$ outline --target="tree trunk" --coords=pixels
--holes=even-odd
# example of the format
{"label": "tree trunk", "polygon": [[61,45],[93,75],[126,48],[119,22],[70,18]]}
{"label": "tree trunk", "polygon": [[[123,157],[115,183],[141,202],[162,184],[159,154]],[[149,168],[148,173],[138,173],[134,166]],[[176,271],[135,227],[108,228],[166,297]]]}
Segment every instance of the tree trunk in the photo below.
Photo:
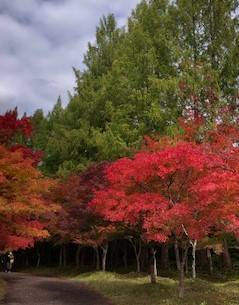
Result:
{"label": "tree trunk", "polygon": [[187,255],[185,263],[185,273],[187,276],[188,272],[188,255]]}
{"label": "tree trunk", "polygon": [[207,248],[203,248],[205,249],[201,249],[197,250],[197,258],[196,256],[197,265],[201,267],[200,268],[204,269],[206,268],[207,270],[208,266],[208,261],[207,252]]}
{"label": "tree trunk", "polygon": [[80,255],[81,247],[82,246],[78,245],[77,246],[75,257],[75,263],[77,268],[79,268],[80,264]]}
{"label": "tree trunk", "polygon": [[85,264],[85,251],[81,251],[80,260],[80,266],[84,266]]}
{"label": "tree trunk", "polygon": [[106,244],[102,246],[101,245],[102,253],[102,271],[105,272],[106,270],[106,261],[108,249],[108,243]]}
{"label": "tree trunk", "polygon": [[207,256],[209,264],[209,268],[211,276],[213,273],[213,263],[212,259],[211,250],[210,248],[207,248]]}
{"label": "tree trunk", "polygon": [[100,257],[99,248],[98,247],[94,247],[96,260],[96,270],[99,271],[100,269]]}
{"label": "tree trunk", "polygon": [[52,263],[52,253],[51,248],[52,250],[51,246],[50,246],[47,252],[47,263],[49,267]]}
{"label": "tree trunk", "polygon": [[110,253],[111,253],[110,262],[109,261],[109,257],[108,260],[108,264],[109,264],[111,269],[117,268],[120,264],[120,253],[118,245],[118,241],[117,240],[111,243],[111,245],[112,245]]}
{"label": "tree trunk", "polygon": [[141,271],[140,256],[136,255],[136,259],[137,269],[136,267],[137,273],[138,273],[142,272]]}
{"label": "tree trunk", "polygon": [[185,275],[184,271],[186,259],[188,254],[188,246],[184,251],[183,255],[182,260],[180,263],[180,270],[179,275],[180,273],[179,282],[179,298],[183,298],[184,297],[185,283]]}
{"label": "tree trunk", "polygon": [[25,265],[27,267],[29,267],[29,258],[28,254],[26,254]]}
{"label": "tree trunk", "polygon": [[[137,269],[137,273],[140,273],[141,271],[140,259],[142,248],[142,243],[140,239],[136,240],[130,239],[129,240],[133,247],[136,259]],[[137,248],[137,244],[138,242],[138,246]]]}
{"label": "tree trunk", "polygon": [[168,253],[169,249],[168,251],[168,244],[164,243],[166,244],[162,244],[161,249],[161,264],[163,268],[167,269],[168,267],[169,254]]}
{"label": "tree trunk", "polygon": [[156,255],[156,251],[152,246],[150,249],[150,275],[151,283],[154,284],[157,282],[157,264]]}
{"label": "tree trunk", "polygon": [[60,246],[59,255],[59,267],[61,267],[63,262],[62,255],[62,246]]}
{"label": "tree trunk", "polygon": [[228,244],[226,239],[224,239],[223,242],[223,258],[224,266],[227,268],[231,268],[232,266],[231,258],[230,253],[228,248]]}
{"label": "tree trunk", "polygon": [[177,269],[179,272],[181,268],[180,265],[180,257],[178,245],[178,241],[176,239],[174,245],[175,254],[176,262]]}
{"label": "tree trunk", "polygon": [[63,262],[61,263],[63,263],[63,267],[66,267],[67,262],[66,253],[66,246],[67,245],[63,244],[62,253],[62,258]]}
{"label": "tree trunk", "polygon": [[126,244],[123,248],[123,258],[124,268],[126,269],[128,266],[127,258],[128,256],[127,246]]}
{"label": "tree trunk", "polygon": [[192,275],[193,279],[196,279],[196,252],[197,240],[196,240],[192,242],[191,241],[192,249]]}
{"label": "tree trunk", "polygon": [[145,247],[142,243],[142,248],[140,258],[140,268],[141,272],[143,270],[148,270],[150,258],[150,252],[148,247],[147,246]]}
{"label": "tree trunk", "polygon": [[185,286],[184,276],[185,278],[184,273],[184,268],[181,264],[180,270],[180,274],[179,285],[179,298],[183,298],[184,294]]}
{"label": "tree trunk", "polygon": [[39,268],[40,264],[41,257],[40,252],[38,249],[37,254],[37,260],[36,267]]}

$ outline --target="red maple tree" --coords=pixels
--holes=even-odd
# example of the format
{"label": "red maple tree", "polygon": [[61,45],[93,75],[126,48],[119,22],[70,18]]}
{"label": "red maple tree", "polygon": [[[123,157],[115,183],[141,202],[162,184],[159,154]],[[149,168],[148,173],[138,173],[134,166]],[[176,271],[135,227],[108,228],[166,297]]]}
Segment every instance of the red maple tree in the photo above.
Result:
{"label": "red maple tree", "polygon": [[55,199],[59,202],[62,208],[54,224],[51,228],[52,233],[58,241],[60,243],[65,243],[70,241],[75,243],[81,247],[89,246],[95,249],[97,261],[97,270],[99,267],[99,249],[102,249],[102,269],[105,270],[106,266],[106,258],[108,247],[108,242],[113,234],[114,232],[114,228],[110,223],[106,221],[93,209],[88,205],[94,195],[94,192],[103,189],[107,186],[107,181],[105,177],[105,169],[108,164],[109,163],[103,162],[98,164],[90,166],[86,171],[81,174],[68,177],[65,181],[61,182],[53,195]]}
{"label": "red maple tree", "polygon": [[49,235],[46,229],[46,220],[49,213],[55,211],[56,207],[46,196],[50,188],[54,183],[50,179],[45,179],[41,173],[35,167],[39,163],[41,156],[41,152],[35,152],[30,148],[15,143],[17,138],[22,136],[27,139],[31,136],[32,130],[30,119],[24,116],[20,120],[16,109],[13,111],[9,111],[4,115],[0,115],[0,223],[1,233],[0,250],[5,251],[9,249],[13,250],[33,245],[36,240],[44,238]]}
{"label": "red maple tree", "polygon": [[[132,159],[124,158],[113,163],[107,170],[107,176],[110,182],[110,188],[96,193],[96,198],[91,202],[108,221],[128,223],[135,225],[141,220],[142,234],[147,241],[153,240],[161,243],[172,238],[184,251],[179,263],[180,273],[180,297],[184,291],[184,267],[189,246],[192,245],[194,254],[197,242],[212,234],[217,235],[223,232],[238,233],[238,196],[237,173],[230,171],[222,149],[221,155],[217,155],[209,144],[200,144],[184,142],[179,142],[169,146],[167,141],[166,148],[159,145],[158,151],[152,143],[149,151],[145,150],[136,154]],[[220,199],[214,194],[220,194],[221,200],[215,202],[215,198]],[[210,187],[210,183],[215,183],[214,189]],[[215,177],[221,177],[217,183]],[[221,189],[219,193],[217,188]]]}
{"label": "red maple tree", "polygon": [[48,232],[45,228],[46,226],[47,214],[52,211],[55,210],[56,206],[47,200],[46,196],[52,183],[52,181],[45,179],[42,175],[32,164],[33,161],[24,157],[20,151],[12,152],[0,145],[0,220],[1,234],[0,250],[5,252],[8,248],[13,250],[33,245],[35,240],[44,238],[48,236]]}

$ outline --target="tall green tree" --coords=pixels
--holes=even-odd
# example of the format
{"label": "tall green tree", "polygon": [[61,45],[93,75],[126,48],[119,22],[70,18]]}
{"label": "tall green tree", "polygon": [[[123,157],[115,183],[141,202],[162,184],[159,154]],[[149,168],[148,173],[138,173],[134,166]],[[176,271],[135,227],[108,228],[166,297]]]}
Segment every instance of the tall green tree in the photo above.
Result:
{"label": "tall green tree", "polygon": [[[219,107],[235,105],[235,97],[238,90],[238,15],[238,0],[142,0],[130,16],[126,27],[119,28],[113,15],[102,18],[96,30],[95,44],[89,43],[84,59],[85,69],[81,71],[74,69],[76,84],[74,92],[69,98],[69,104],[63,109],[59,99],[52,112],[37,123],[41,127],[35,134],[35,142],[46,150],[44,169],[47,173],[65,175],[73,171],[81,171],[93,162],[104,160],[113,160],[119,157],[130,155],[140,144],[145,134],[157,134],[174,133],[178,118],[190,110],[207,117],[210,127],[217,117]],[[34,120],[39,120],[36,113]]]}
{"label": "tall green tree", "polygon": [[219,82],[223,95],[235,94],[235,90],[238,90],[238,81],[237,81],[239,70],[238,60],[239,40],[239,33],[238,12],[239,0],[177,0],[174,12],[175,16],[176,24],[179,30],[179,38],[185,60],[191,59],[194,63],[203,62],[210,63],[212,69],[218,73]]}

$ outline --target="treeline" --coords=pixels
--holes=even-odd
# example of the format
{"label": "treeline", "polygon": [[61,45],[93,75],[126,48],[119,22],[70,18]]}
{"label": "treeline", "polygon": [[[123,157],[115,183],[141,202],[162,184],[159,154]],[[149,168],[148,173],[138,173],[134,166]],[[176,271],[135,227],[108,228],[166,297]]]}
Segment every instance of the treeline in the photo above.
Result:
{"label": "treeline", "polygon": [[[50,194],[50,202],[57,202],[61,208],[52,217],[47,224],[47,228],[50,233],[51,241],[58,245],[59,253],[59,265],[66,265],[66,248],[75,253],[75,263],[79,268],[81,256],[82,264],[86,261],[83,256],[87,254],[87,263],[95,266],[96,270],[120,267],[119,262],[127,269],[128,259],[133,257],[136,264],[136,271],[140,273],[147,263],[151,278],[151,282],[155,284],[157,277],[157,250],[161,248],[161,261],[169,268],[169,247],[174,264],[180,275],[179,297],[184,297],[184,279],[190,265],[192,276],[195,280],[198,263],[197,254],[200,250],[202,267],[208,264],[208,270],[211,274],[216,266],[211,253],[223,254],[224,262],[224,267],[231,268],[232,264],[228,245],[228,241],[236,248],[239,231],[239,204],[238,200],[239,182],[239,151],[238,147],[239,129],[226,121],[217,124],[213,131],[207,128],[203,119],[199,117],[181,121],[181,132],[176,133],[173,137],[168,136],[160,137],[157,141],[145,136],[145,143],[137,153],[130,158],[121,158],[113,162],[103,162],[92,165],[80,174],[74,174],[67,177],[57,184]],[[111,250],[109,260],[109,246]],[[40,253],[38,248],[38,254],[40,259]]]}
{"label": "treeline", "polygon": [[[76,85],[67,105],[64,109],[59,98],[52,111],[45,116],[42,110],[37,110],[31,118],[33,129],[31,136],[25,136],[16,113],[8,113],[18,125],[7,129],[17,131],[17,136],[10,137],[11,142],[2,142],[8,151],[17,142],[23,145],[17,155],[22,160],[22,169],[26,163],[36,175],[24,192],[29,195],[25,210],[36,222],[36,230],[31,231],[27,226],[21,231],[28,236],[24,244],[4,243],[1,249],[24,248],[35,243],[35,249],[18,252],[18,258],[28,264],[65,265],[74,261],[76,265],[94,265],[96,269],[111,270],[122,267],[126,269],[133,263],[137,272],[150,270],[152,284],[156,281],[159,253],[162,266],[175,268],[179,272],[180,296],[184,295],[184,277],[190,267],[195,279],[197,267],[203,269],[204,264],[211,274],[215,267],[223,267],[215,254],[222,254],[225,267],[233,267],[229,247],[236,247],[239,230],[238,183],[239,179],[238,156],[238,73],[239,66],[238,1],[226,0],[182,0],[176,1],[153,0],[141,2],[133,12],[124,28],[118,28],[113,15],[102,18],[96,32],[96,42],[89,45],[84,59],[85,71],[74,69]],[[45,179],[46,187],[44,191],[35,188],[37,179],[43,179],[38,170],[54,180]],[[26,192],[33,189],[37,212],[38,202],[41,198],[39,213],[33,214],[30,195]],[[17,206],[21,216],[21,203],[26,202],[17,183]],[[19,235],[16,224],[11,230],[15,236]],[[11,220],[15,225],[18,218],[13,212]],[[5,202],[12,203],[4,190]],[[36,242],[49,235],[47,242]],[[3,131],[8,120],[3,116]],[[39,155],[38,150],[43,152],[42,162]],[[29,124],[29,118],[21,119]],[[26,225],[27,221],[24,217],[22,224]],[[26,173],[24,182],[29,178]]]}
{"label": "treeline", "polygon": [[[69,97],[68,105],[63,110],[60,97],[52,111],[45,117],[40,109],[35,112],[32,120],[35,130],[32,146],[45,152],[42,170],[49,176],[65,176],[73,172],[80,172],[92,163],[105,160],[114,160],[120,157],[129,156],[134,150],[139,148],[143,135],[156,134],[173,134],[178,118],[190,110],[194,112],[205,112],[207,122],[212,128],[214,119],[220,107],[236,108],[238,93],[239,46],[238,27],[238,1],[232,0],[223,1],[219,0],[185,1],[152,0],[141,2],[133,12],[124,28],[118,28],[113,15],[102,18],[96,31],[95,44],[89,44],[84,60],[85,68],[82,72],[75,68],[76,84],[73,95]],[[209,106],[208,99],[214,101]]]}

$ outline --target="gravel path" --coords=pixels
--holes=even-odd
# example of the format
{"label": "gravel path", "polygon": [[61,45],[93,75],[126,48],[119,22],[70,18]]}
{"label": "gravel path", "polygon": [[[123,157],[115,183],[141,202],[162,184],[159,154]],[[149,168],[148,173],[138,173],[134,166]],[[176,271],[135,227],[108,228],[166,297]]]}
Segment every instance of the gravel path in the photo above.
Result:
{"label": "gravel path", "polygon": [[7,289],[5,299],[0,304],[11,305],[110,305],[110,302],[106,300],[103,296],[89,289],[85,285],[75,281],[65,280],[54,278],[41,277],[17,273],[6,273],[1,275],[7,284]]}

